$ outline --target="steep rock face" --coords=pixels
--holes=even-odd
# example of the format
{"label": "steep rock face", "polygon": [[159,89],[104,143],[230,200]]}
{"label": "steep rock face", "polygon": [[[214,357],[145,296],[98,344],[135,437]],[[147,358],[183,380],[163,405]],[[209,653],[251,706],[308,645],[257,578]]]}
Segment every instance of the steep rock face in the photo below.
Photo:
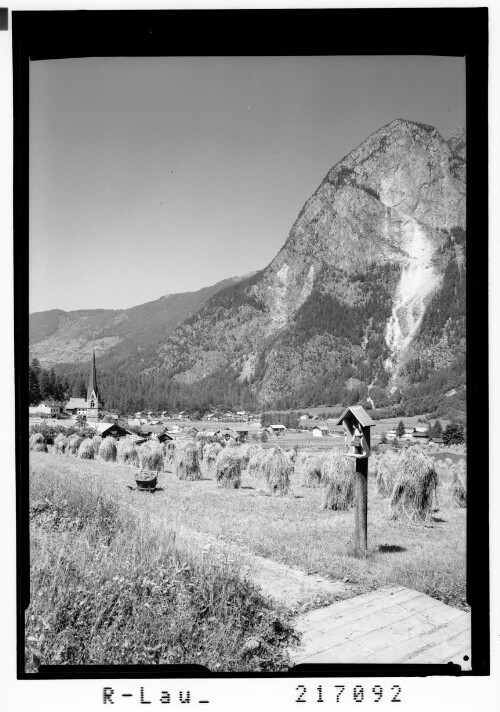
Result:
{"label": "steep rock face", "polygon": [[[463,133],[455,133],[447,143],[433,127],[398,119],[376,132],[331,169],[317,190],[301,210],[282,249],[267,268],[232,290],[225,290],[214,296],[194,318],[179,327],[164,344],[150,370],[170,375],[180,382],[192,383],[228,368],[251,385],[262,403],[276,403],[285,393],[306,391],[314,383],[354,376],[366,384],[398,385],[410,345],[419,331],[427,306],[441,285],[447,258],[442,255],[452,228],[465,227],[465,169]],[[318,328],[309,329],[309,324],[318,322]]]}

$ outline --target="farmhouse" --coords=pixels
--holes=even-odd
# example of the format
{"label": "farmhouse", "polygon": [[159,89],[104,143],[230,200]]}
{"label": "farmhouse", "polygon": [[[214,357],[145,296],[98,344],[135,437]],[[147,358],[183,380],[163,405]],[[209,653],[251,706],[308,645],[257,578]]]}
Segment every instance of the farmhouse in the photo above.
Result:
{"label": "farmhouse", "polygon": [[439,445],[444,445],[444,439],[440,437],[431,437],[430,439],[429,437],[429,442]]}
{"label": "farmhouse", "polygon": [[166,441],[171,441],[173,438],[168,434],[166,426],[159,424],[154,425],[152,424],[148,424],[140,427],[140,434],[147,437],[157,440],[162,443]]}
{"label": "farmhouse", "polygon": [[424,428],[414,428],[412,435],[412,437],[418,439],[423,440],[427,440],[429,436],[428,429]]}
{"label": "farmhouse", "polygon": [[285,433],[286,429],[284,425],[280,424],[272,424],[268,426],[267,430],[272,434],[277,435],[281,435]]}
{"label": "farmhouse", "polygon": [[312,435],[315,437],[324,437],[329,435],[329,431],[327,427],[325,427],[315,426],[312,430]]}
{"label": "farmhouse", "polygon": [[248,428],[237,427],[236,426],[235,431],[240,437],[247,437],[249,433],[249,432]]}
{"label": "farmhouse", "polygon": [[54,400],[47,399],[41,402],[38,406],[30,408],[30,413],[35,413],[47,415],[50,417],[57,417],[62,411],[62,405]]}
{"label": "farmhouse", "polygon": [[115,422],[111,423],[97,422],[89,422],[89,427],[90,427],[97,431],[97,433],[103,437],[111,436],[118,439],[132,434],[131,432]]}
{"label": "farmhouse", "polygon": [[66,403],[65,408],[65,412],[71,415],[86,415],[87,409],[87,402],[85,398],[70,398],[70,400]]}
{"label": "farmhouse", "polygon": [[229,429],[226,429],[219,432],[219,436],[225,440],[228,441],[232,439],[238,442],[239,438],[239,437],[238,433],[234,431]]}

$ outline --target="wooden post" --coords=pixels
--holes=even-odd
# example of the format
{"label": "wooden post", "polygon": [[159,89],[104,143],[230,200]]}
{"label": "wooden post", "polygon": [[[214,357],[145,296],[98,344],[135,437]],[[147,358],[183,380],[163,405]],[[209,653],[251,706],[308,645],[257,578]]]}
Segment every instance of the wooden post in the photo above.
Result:
{"label": "wooden post", "polygon": [[[368,458],[356,458],[355,490],[356,502],[355,525],[355,551],[358,556],[365,556],[367,552],[367,522],[368,500]],[[370,447],[370,428],[363,428],[368,447]]]}

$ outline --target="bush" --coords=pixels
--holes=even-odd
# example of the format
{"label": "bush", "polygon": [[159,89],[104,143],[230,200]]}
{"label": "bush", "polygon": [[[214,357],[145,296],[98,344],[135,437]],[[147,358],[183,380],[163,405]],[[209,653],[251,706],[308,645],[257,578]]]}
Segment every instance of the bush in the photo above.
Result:
{"label": "bush", "polygon": [[346,510],[354,505],[354,465],[351,459],[346,456],[339,453],[331,452],[324,459],[321,470],[321,479],[324,484],[325,490],[323,508],[337,511]]}
{"label": "bush", "polygon": [[391,518],[396,519],[406,518],[413,523],[424,523],[430,519],[437,487],[437,476],[434,466],[433,461],[422,453],[413,449],[401,455],[400,472],[394,487],[391,499]]}
{"label": "bush", "polygon": [[217,459],[215,472],[217,484],[221,487],[230,488],[239,488],[241,484],[241,459],[235,447],[227,447],[221,451]]}
{"label": "bush", "polygon": [[162,447],[158,441],[154,440],[148,440],[141,445],[138,450],[138,455],[140,468],[157,472],[164,470],[164,452]]}
{"label": "bush", "polygon": [[79,447],[78,452],[78,458],[81,459],[93,460],[95,456],[95,452],[92,440],[88,438],[82,441]]}
{"label": "bush", "polygon": [[98,454],[100,459],[107,462],[112,462],[116,461],[117,452],[117,448],[115,440],[112,436],[107,436],[102,442],[99,448]]}
{"label": "bush", "polygon": [[283,496],[289,494],[290,488],[290,477],[293,473],[294,466],[290,459],[278,445],[271,450],[264,461],[264,470],[266,477],[268,488],[273,494]]}
{"label": "bush", "polygon": [[192,481],[201,480],[202,478],[199,462],[198,449],[197,444],[193,442],[187,442],[186,444],[178,449],[176,459],[176,475],[181,480],[188,480]]}

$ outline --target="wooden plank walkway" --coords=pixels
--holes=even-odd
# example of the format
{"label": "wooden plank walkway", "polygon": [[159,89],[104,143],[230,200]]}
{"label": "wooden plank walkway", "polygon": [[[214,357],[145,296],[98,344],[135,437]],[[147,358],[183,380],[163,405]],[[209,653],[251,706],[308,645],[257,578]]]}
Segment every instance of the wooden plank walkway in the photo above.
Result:
{"label": "wooden plank walkway", "polygon": [[290,651],[294,664],[307,663],[390,663],[425,664],[454,662],[460,664],[463,670],[470,670],[470,614],[447,605],[422,593],[402,587],[383,587],[371,593],[354,597],[302,615],[295,619],[295,626],[302,635],[300,648]]}

